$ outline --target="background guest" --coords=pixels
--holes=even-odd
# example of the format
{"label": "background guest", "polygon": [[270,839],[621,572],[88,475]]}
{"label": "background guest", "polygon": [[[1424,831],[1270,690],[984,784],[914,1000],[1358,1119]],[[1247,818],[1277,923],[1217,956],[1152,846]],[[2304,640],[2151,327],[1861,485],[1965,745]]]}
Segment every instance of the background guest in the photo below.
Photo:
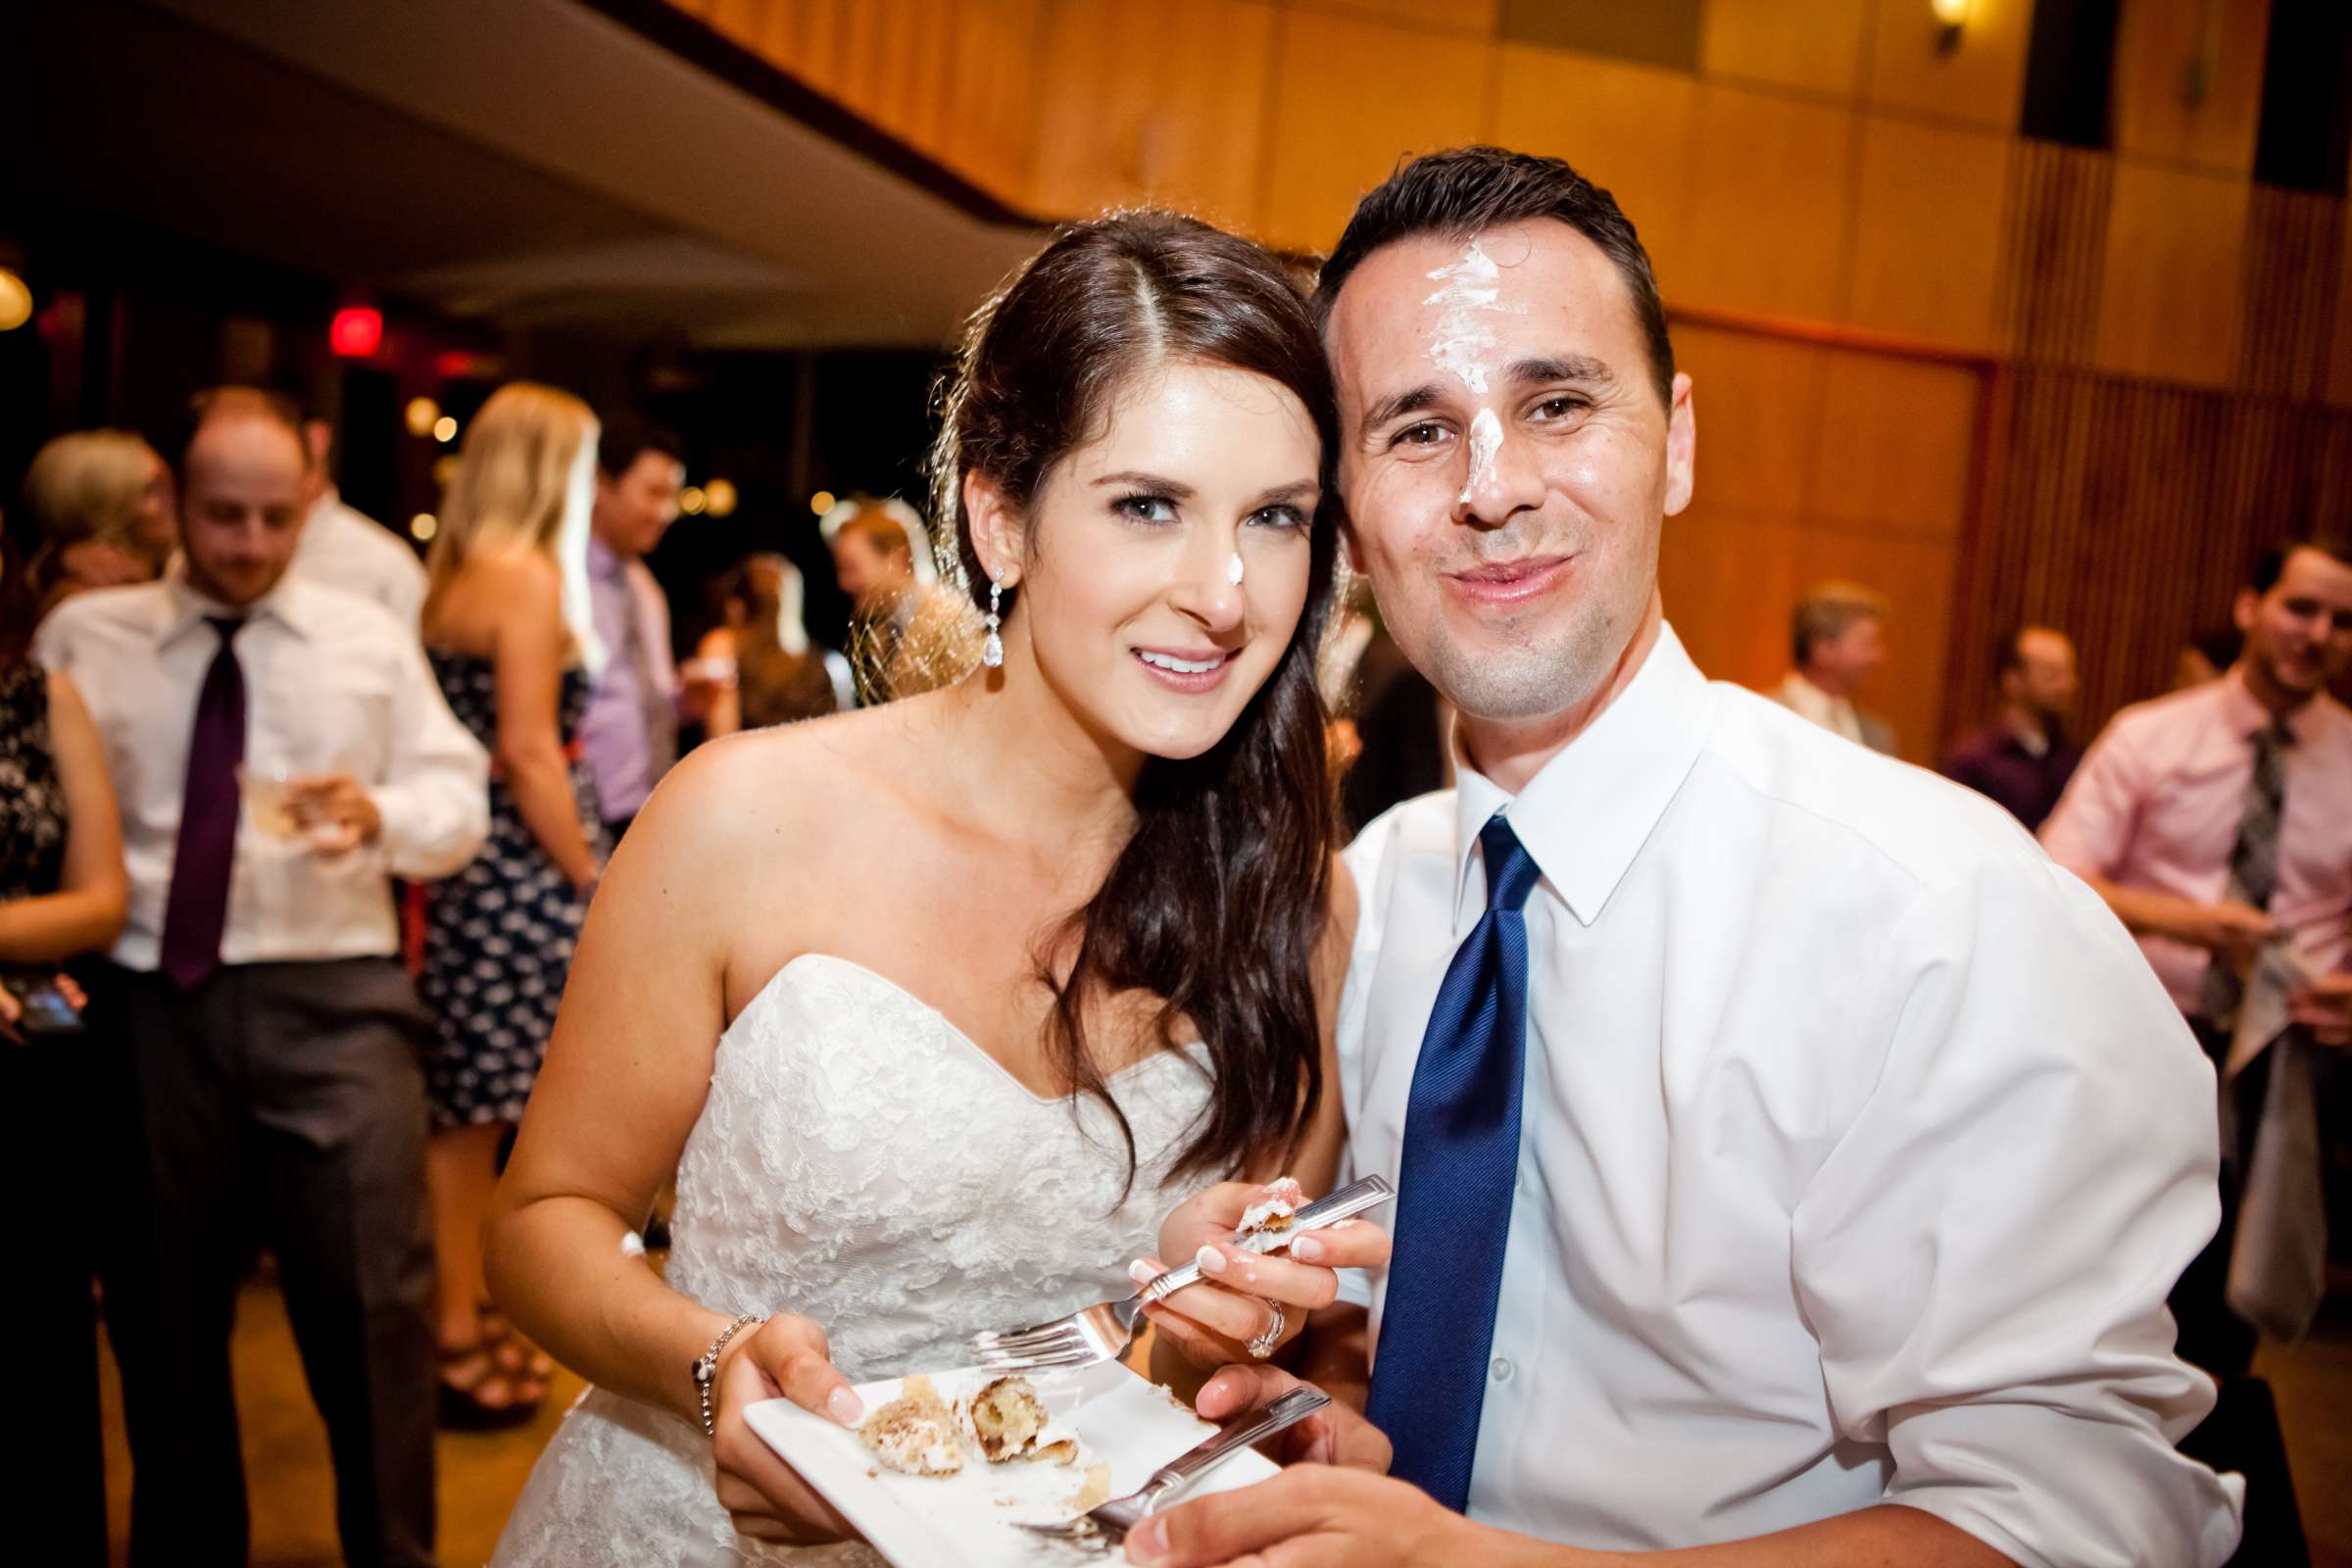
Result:
{"label": "background guest", "polygon": [[597,441],[587,570],[594,627],[606,653],[580,734],[610,833],[616,841],[677,756],[679,681],[673,659],[666,598],[642,558],[655,548],[677,515],[684,471],[682,444],[675,435],[625,412],[605,419]]}
{"label": "background guest", "polygon": [[24,479],[24,513],[30,534],[21,545],[35,618],[74,592],[150,580],[159,574],[174,547],[172,485],[169,466],[143,439],[126,431],[106,429],[69,433],[50,440],[35,456]]}
{"label": "background guest", "polygon": [[414,551],[380,523],[343,502],[331,469],[333,427],[329,421],[306,413],[301,422],[310,463],[306,485],[309,502],[301,541],[290,569],[301,577],[376,601],[412,626],[416,623],[426,592],[426,573]]}
{"label": "background guest", "polygon": [[565,603],[565,588],[585,566],[587,476],[595,461],[596,423],[586,404],[555,388],[517,381],[493,394],[469,426],[433,549],[421,628],[431,663],[451,709],[492,755],[489,838],[478,858],[429,891],[420,991],[440,1027],[425,1078],[434,1130],[426,1161],[439,1273],[439,1411],[444,1425],[474,1430],[527,1420],[544,1393],[545,1375],[485,1307],[481,1235],[502,1137],[519,1119],[535,1079],[602,857],[601,820],[589,772],[572,748],[592,688],[584,654],[594,640],[586,603]]}
{"label": "background guest", "polygon": [[1342,782],[1343,833],[1358,830],[1395,805],[1445,786],[1450,775],[1446,752],[1450,720],[1440,693],[1402,655],[1372,607],[1363,612],[1370,634],[1356,662],[1347,705],[1359,752]]}
{"label": "background guest", "polygon": [[2093,744],[2040,838],[2053,858],[2090,883],[2132,931],[2221,1074],[2222,1224],[2171,1294],[2180,1355],[2225,1379],[2221,1403],[2192,1447],[2216,1466],[2249,1473],[2245,1563],[2290,1561],[2303,1547],[2283,1452],[2267,1389],[2246,1381],[2261,1330],[2291,1344],[2311,1323],[2325,1289],[2326,1223],[2314,1088],[2314,1047],[2352,1045],[2352,714],[2325,689],[2352,663],[2352,545],[2304,541],[2264,553],[2234,604],[2245,651],[2222,678],[2122,710]]}
{"label": "background guest", "polygon": [[874,706],[959,680],[979,660],[979,626],[968,606],[938,583],[918,515],[900,502],[860,497],[844,504],[845,516],[826,518],[838,583],[853,604],[849,658],[856,678],[858,706]]}
{"label": "background guest", "polygon": [[2079,688],[2075,648],[2064,633],[2045,627],[2025,627],[2005,639],[1996,664],[2000,706],[1993,719],[1948,757],[1941,770],[1949,777],[1981,792],[2008,808],[2030,831],[2037,828],[2055,806],[2082,758],[2081,749],[2064,733]]}
{"label": "background guest", "polygon": [[1851,583],[1829,582],[1814,587],[1794,608],[1791,619],[1793,667],[1770,695],[1804,717],[1871,749],[1890,755],[1896,750],[1892,728],[1883,719],[1856,708],[1856,695],[1886,659],[1885,624],[1888,615],[1887,600],[1872,589]]}
{"label": "background guest", "polygon": [[249,1526],[228,1348],[238,1271],[257,1219],[276,1255],[289,1317],[333,1456],[341,1548],[350,1563],[423,1568],[433,1562],[431,1252],[423,1203],[424,1099],[419,1059],[430,1028],[399,964],[388,878],[443,876],[469,858],[485,833],[486,758],[442,702],[411,628],[368,601],[286,577],[305,514],[303,436],[265,400],[243,393],[201,401],[180,464],[181,560],[160,582],[74,597],[41,626],[34,657],[72,676],[89,703],[119,793],[129,884],[128,923],[92,986],[92,1035],[120,1063],[121,1081],[94,1102],[120,1182],[97,1215],[109,1333],[120,1365],[132,1461],[131,1562],[243,1562]]}
{"label": "background guest", "polygon": [[836,711],[842,705],[850,671],[841,655],[811,646],[803,619],[803,582],[799,569],[779,555],[764,552],[748,559],[730,573],[721,594],[724,623],[705,634],[697,653],[707,670],[716,665],[715,692],[706,723],[711,737],[815,717]]}
{"label": "background guest", "polygon": [[[58,967],[71,957],[107,949],[122,930],[126,893],[115,801],[96,728],[71,680],[26,657],[31,590],[12,561],[0,555],[0,1104],[10,1108],[0,1147],[0,1180],[11,1195],[91,1193],[100,1179],[83,1110],[93,1101],[87,1047],[41,993],[76,1009],[86,1001]],[[92,1277],[94,1237],[88,1223],[46,1226],[33,1244],[19,1249],[10,1270],[17,1323],[26,1345],[41,1348],[21,1359],[15,1393],[27,1408],[42,1411],[43,1437],[19,1451],[11,1488],[37,1501],[65,1562],[104,1565],[108,1549]]]}

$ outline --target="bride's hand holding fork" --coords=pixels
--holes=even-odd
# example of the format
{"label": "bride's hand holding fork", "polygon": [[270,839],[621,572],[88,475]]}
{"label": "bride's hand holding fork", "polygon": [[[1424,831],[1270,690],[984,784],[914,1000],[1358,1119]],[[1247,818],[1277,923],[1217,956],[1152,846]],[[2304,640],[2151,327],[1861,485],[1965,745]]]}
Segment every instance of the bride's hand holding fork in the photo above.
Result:
{"label": "bride's hand holding fork", "polygon": [[1284,1186],[1227,1182],[1207,1189],[1175,1209],[1161,1225],[1158,1256],[1137,1259],[1131,1270],[1139,1286],[1171,1266],[1198,1260],[1204,1278],[1145,1310],[1162,1338],[1187,1360],[1205,1369],[1273,1357],[1298,1335],[1311,1312],[1333,1303],[1339,1287],[1338,1268],[1385,1266],[1390,1254],[1390,1236],[1380,1225],[1359,1217],[1298,1236],[1286,1252],[1259,1254],[1231,1241],[1248,1211]]}

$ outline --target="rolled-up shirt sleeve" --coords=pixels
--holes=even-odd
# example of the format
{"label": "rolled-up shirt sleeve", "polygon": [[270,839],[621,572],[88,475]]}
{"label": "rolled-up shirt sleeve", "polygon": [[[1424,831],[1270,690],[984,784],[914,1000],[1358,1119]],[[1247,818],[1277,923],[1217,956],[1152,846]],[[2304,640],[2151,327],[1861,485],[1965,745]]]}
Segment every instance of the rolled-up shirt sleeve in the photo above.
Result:
{"label": "rolled-up shirt sleeve", "polygon": [[2030,1568],[2157,1568],[2223,1563],[2237,1542],[2243,1486],[2179,1454],[2173,1446],[2211,1409],[2212,1383],[2176,1357],[2167,1293],[2219,1223],[2214,1075],[2137,950],[2095,896],[2020,844],[2017,850],[1924,889],[1895,931],[1877,1037],[1888,1043],[1854,1115],[1801,1198],[1793,1221],[1793,1281],[1818,1342],[1836,1421],[1854,1442],[1886,1445],[1895,1463],[1886,1499],[1934,1513]]}
{"label": "rolled-up shirt sleeve", "polygon": [[2062,865],[2082,876],[2112,879],[2124,862],[2146,788],[2138,746],[2129,725],[2111,723],[2087,752],[2038,834],[2045,851]]}
{"label": "rolled-up shirt sleeve", "polygon": [[446,877],[469,863],[488,836],[488,755],[449,709],[419,648],[412,644],[399,650],[393,697],[391,745],[384,771],[370,792],[381,817],[380,843],[386,869],[393,875],[419,881]]}

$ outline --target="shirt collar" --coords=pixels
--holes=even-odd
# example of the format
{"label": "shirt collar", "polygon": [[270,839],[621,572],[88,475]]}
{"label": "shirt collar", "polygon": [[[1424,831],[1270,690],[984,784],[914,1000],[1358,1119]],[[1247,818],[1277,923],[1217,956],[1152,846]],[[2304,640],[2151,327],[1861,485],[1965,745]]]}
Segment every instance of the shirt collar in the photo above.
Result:
{"label": "shirt collar", "polygon": [[[2222,688],[2221,703],[2231,733],[2249,742],[2276,722],[2274,715],[2253,694],[2247,682],[2242,665],[2233,665],[2216,683]],[[2288,732],[2296,744],[2310,743],[2333,700],[2324,691],[2294,710],[2283,721]]]}
{"label": "shirt collar", "polygon": [[619,582],[624,580],[625,561],[592,531],[589,536],[587,550],[588,568],[592,576],[607,582]]}
{"label": "shirt collar", "polygon": [[1711,724],[1714,695],[1670,625],[1665,625],[1633,679],[1595,719],[1513,797],[1474,767],[1456,741],[1455,926],[1457,934],[1476,918],[1470,868],[1481,829],[1496,810],[1507,810],[1507,819],[1550,886],[1582,925],[1592,925],[1696,760]]}
{"label": "shirt collar", "polygon": [[168,645],[196,628],[207,616],[247,620],[273,619],[306,640],[315,633],[303,602],[290,574],[282,575],[270,591],[242,609],[228,607],[199,591],[187,579],[184,556],[175,555],[163,576],[171,612],[159,637],[159,646]]}

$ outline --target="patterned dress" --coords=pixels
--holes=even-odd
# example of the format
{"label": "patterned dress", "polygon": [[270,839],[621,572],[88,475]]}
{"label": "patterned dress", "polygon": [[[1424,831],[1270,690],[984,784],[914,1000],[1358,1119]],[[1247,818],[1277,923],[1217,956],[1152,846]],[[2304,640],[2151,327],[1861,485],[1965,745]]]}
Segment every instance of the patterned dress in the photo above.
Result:
{"label": "patterned dress", "polygon": [[[426,1060],[427,1090],[435,1125],[446,1127],[519,1120],[552,1031],[586,905],[577,889],[538,845],[503,778],[494,774],[489,787],[491,834],[470,865],[429,889],[418,994],[438,1019],[438,1046]],[[452,710],[486,747],[496,746],[496,689],[489,659],[428,650],[431,664]],[[590,696],[589,677],[575,666],[564,672],[558,720],[564,745],[571,748]],[[590,771],[575,756],[568,769],[581,821],[603,855],[601,820]]]}
{"label": "patterned dress", "polygon": [[55,893],[62,879],[67,829],[66,808],[52,754],[48,714],[48,689],[45,671],[30,660],[22,660],[0,676],[0,902]]}

